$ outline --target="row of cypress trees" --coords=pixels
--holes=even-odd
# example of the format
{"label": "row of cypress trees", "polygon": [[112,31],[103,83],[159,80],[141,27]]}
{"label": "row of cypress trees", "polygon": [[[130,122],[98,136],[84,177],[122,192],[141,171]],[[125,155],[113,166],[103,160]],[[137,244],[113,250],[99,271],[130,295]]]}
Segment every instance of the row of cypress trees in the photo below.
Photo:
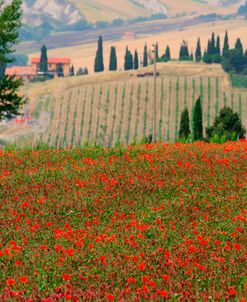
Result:
{"label": "row of cypress trees", "polygon": [[[124,61],[124,69],[126,70],[139,69],[140,63],[139,56],[137,50],[135,50],[133,55],[127,45],[126,49]],[[97,72],[103,72],[105,68],[104,67],[103,46],[103,41],[101,35],[98,40],[98,46],[95,59],[94,67],[94,71]],[[110,52],[109,70],[112,71],[116,71],[118,67],[117,60],[116,47],[112,46]],[[157,47],[156,59],[159,61],[163,61],[167,62],[171,59],[170,50],[169,46],[167,46],[165,53],[165,54],[160,57],[159,57],[158,53],[158,49]],[[143,61],[142,63],[143,67],[147,67],[149,63],[152,63],[152,61],[149,62],[149,58],[148,53],[147,44],[145,44],[143,52]]]}
{"label": "row of cypress trees", "polygon": [[[229,43],[228,32],[226,31],[224,39],[224,44],[221,50],[221,43],[219,34],[216,38],[215,34],[214,32],[208,42],[207,47],[202,54],[201,41],[199,37],[197,43],[195,53],[189,52],[188,43],[185,41],[183,41],[180,48],[179,57],[179,61],[193,61],[200,62],[202,61],[208,64],[215,63],[222,63],[223,68],[227,71],[227,69],[234,69],[238,74],[238,66],[244,66],[245,64],[244,60],[246,59],[246,69],[247,67],[247,52],[244,54],[243,46],[241,40],[238,38],[236,42],[234,50],[230,50]],[[133,56],[127,45],[125,55],[124,68],[125,70],[138,69],[140,65],[139,58],[137,50],[136,49]],[[94,68],[95,72],[100,72],[104,71],[103,46],[103,41],[100,35],[98,42],[98,47],[96,55],[95,60]],[[117,70],[117,61],[116,48],[112,46],[111,48],[109,70],[113,71]],[[156,58],[158,62],[166,62],[171,60],[171,55],[170,48],[168,45],[165,52],[163,55],[159,56],[159,51],[157,46],[156,53]],[[143,67],[149,66],[147,65],[152,63],[151,59],[149,63],[147,44],[145,44],[143,54]],[[236,59],[234,62],[234,56]]]}
{"label": "row of cypress trees", "polygon": [[[202,106],[200,97],[199,97],[195,104],[193,112],[192,135],[194,141],[199,141],[203,139],[203,119]],[[189,112],[187,108],[185,108],[181,115],[180,129],[179,132],[179,139],[184,140],[188,139],[191,133],[190,128]]]}

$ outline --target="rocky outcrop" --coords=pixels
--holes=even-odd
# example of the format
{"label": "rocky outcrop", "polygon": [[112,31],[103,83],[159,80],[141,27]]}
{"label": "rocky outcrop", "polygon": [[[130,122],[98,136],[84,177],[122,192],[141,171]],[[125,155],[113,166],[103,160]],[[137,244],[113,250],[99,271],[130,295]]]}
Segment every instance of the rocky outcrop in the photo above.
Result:
{"label": "rocky outcrop", "polygon": [[155,14],[156,13],[162,13],[166,15],[168,14],[167,7],[158,0],[133,0],[133,2],[151,11]]}

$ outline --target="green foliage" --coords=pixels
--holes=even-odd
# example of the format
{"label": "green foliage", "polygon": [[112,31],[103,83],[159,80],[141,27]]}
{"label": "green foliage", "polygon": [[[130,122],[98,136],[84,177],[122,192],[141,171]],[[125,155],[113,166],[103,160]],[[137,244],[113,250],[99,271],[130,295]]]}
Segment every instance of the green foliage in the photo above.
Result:
{"label": "green foliage", "polygon": [[75,76],[74,66],[72,65],[70,68],[70,76]]}
{"label": "green foliage", "polygon": [[167,62],[171,60],[170,48],[168,45],[166,48],[165,54],[163,54],[159,60],[159,61],[163,62]]}
{"label": "green foliage", "polygon": [[229,42],[228,35],[228,31],[226,31],[224,41],[223,52],[223,56],[225,56],[225,55],[229,49]]}
{"label": "green foliage", "polygon": [[239,113],[234,113],[232,109],[227,107],[224,107],[220,112],[219,116],[216,117],[214,123],[211,127],[207,128],[206,129],[207,138],[210,142],[213,138],[217,137],[221,139],[224,137],[226,140],[230,140],[237,135],[237,137],[242,138],[243,138],[246,132],[247,131],[243,128],[241,120],[238,114]]}
{"label": "green foliage", "polygon": [[201,47],[200,38],[198,38],[196,50],[195,55],[196,62],[200,62],[202,59]]}
{"label": "green foliage", "polygon": [[179,56],[179,60],[182,61],[190,61],[191,59],[190,55],[189,54],[188,45],[186,41],[183,41],[180,48]]}
{"label": "green foliage", "polygon": [[22,13],[21,8],[22,0],[13,0],[8,5],[4,5],[4,1],[0,1],[0,65],[5,66],[0,69],[0,78],[3,77],[5,69],[6,63],[10,63],[14,60],[9,56],[16,51],[14,47],[17,43],[18,45],[19,29],[20,31]]}
{"label": "green foliage", "polygon": [[139,63],[138,54],[137,50],[135,50],[134,57],[134,68],[136,71],[139,67]]}
{"label": "green foliage", "polygon": [[11,54],[15,52],[14,46],[18,43],[19,30],[21,25],[21,19],[22,13],[21,8],[22,0],[13,0],[10,4],[4,5],[3,1],[0,1],[0,121],[4,118],[10,118],[15,115],[19,114],[19,109],[25,102],[22,98],[17,92],[19,87],[23,84],[22,80],[15,79],[12,77],[5,76],[5,72],[6,64],[12,62]]}
{"label": "green foliage", "polygon": [[44,74],[48,72],[48,62],[47,53],[47,49],[45,45],[43,45],[41,49],[41,55],[40,60],[39,71],[44,73]]}
{"label": "green foliage", "polygon": [[189,116],[189,112],[187,108],[185,108],[181,115],[180,127],[179,134],[179,139],[188,139],[191,132],[190,131],[190,125]]}
{"label": "green foliage", "polygon": [[64,77],[64,73],[63,66],[62,64],[58,64],[57,67],[56,72],[58,77]]}
{"label": "green foliage", "polygon": [[230,72],[239,74],[243,72],[244,68],[247,66],[247,62],[245,62],[245,58],[244,57],[239,49],[230,49],[223,55],[222,60],[222,66],[225,71],[230,73]]}
{"label": "green foliage", "polygon": [[102,72],[104,71],[103,54],[103,41],[101,36],[99,36],[98,43],[98,48],[96,54],[94,67],[94,71],[97,72]]}
{"label": "green foliage", "polygon": [[133,56],[131,52],[129,50],[127,45],[126,50],[124,61],[124,69],[127,70],[132,70],[133,68]]}
{"label": "green foliage", "polygon": [[247,77],[246,75],[242,75],[232,74],[230,78],[231,78],[232,84],[233,87],[240,88],[247,88]]}
{"label": "green foliage", "polygon": [[77,71],[76,76],[88,75],[88,71],[87,67],[83,68],[80,67]]}
{"label": "green foliage", "polygon": [[148,54],[147,49],[147,45],[146,43],[144,47],[143,60],[143,67],[147,67],[148,65]]}
{"label": "green foliage", "polygon": [[5,118],[9,119],[14,116],[18,114],[20,114],[19,111],[19,107],[20,107],[26,103],[26,101],[20,96],[18,92],[17,92],[20,86],[24,82],[20,79],[17,80],[13,78],[15,77],[4,76],[0,81],[0,120],[4,119]]}
{"label": "green foliage", "polygon": [[117,69],[117,60],[116,51],[116,47],[113,47],[112,45],[110,53],[110,57],[109,70],[112,71],[116,71]]}
{"label": "green foliage", "polygon": [[196,102],[194,109],[193,116],[193,137],[194,141],[198,141],[203,139],[203,123],[202,110],[201,99],[200,96]]}

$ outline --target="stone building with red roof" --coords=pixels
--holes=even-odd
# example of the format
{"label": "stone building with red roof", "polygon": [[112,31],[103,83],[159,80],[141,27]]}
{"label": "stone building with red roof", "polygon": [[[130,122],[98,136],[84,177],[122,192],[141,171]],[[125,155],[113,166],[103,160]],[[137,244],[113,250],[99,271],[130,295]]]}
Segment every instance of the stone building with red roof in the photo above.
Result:
{"label": "stone building with red roof", "polygon": [[[48,72],[52,72],[52,73],[56,74],[57,69],[58,65],[61,65],[63,67],[64,75],[65,77],[70,75],[71,58],[48,58]],[[32,58],[31,61],[31,65],[35,70],[37,74],[39,71],[40,58]]]}

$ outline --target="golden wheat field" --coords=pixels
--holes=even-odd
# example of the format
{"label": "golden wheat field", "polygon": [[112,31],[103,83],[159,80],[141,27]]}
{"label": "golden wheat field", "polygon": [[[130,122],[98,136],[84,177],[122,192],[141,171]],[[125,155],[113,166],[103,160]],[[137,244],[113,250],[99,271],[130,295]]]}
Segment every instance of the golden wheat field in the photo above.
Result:
{"label": "golden wheat field", "polygon": [[[45,130],[39,133],[30,133],[24,137],[17,137],[16,143],[21,146],[42,142],[55,147],[73,147],[82,145],[86,142],[96,142],[101,145],[112,146],[119,142],[127,145],[136,140],[140,141],[152,133],[153,121],[153,102],[154,82],[152,77],[138,78],[136,71],[131,72],[117,72],[111,73],[107,72],[98,75],[61,79],[44,83],[32,84],[29,89],[29,96],[30,102],[29,107],[32,117],[38,119],[42,118],[42,113],[46,112],[49,116]],[[180,118],[181,113],[186,105],[189,109],[191,118],[193,106],[197,98],[201,95],[203,106],[203,117],[204,127],[211,125],[215,117],[224,106],[229,106],[239,113],[246,128],[247,126],[247,89],[232,89],[227,77],[219,65],[208,66],[202,63],[182,62],[158,63],[159,76],[157,82],[157,138],[164,141],[175,141],[178,137]],[[150,66],[147,70],[151,70]]]}

